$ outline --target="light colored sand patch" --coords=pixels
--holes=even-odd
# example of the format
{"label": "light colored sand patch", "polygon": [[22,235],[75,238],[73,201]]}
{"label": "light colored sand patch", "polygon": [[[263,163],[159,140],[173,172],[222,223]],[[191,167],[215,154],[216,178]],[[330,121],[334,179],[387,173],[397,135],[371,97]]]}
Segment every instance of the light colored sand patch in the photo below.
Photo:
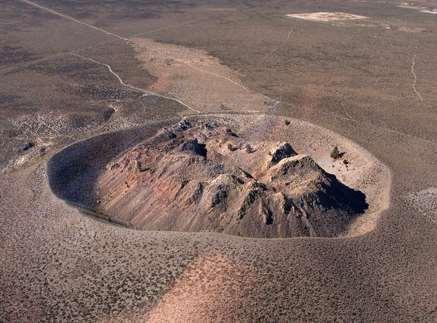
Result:
{"label": "light colored sand patch", "polygon": [[426,32],[426,30],[425,28],[415,27],[410,27],[402,26],[398,28],[398,31],[410,33],[417,33]]}
{"label": "light colored sand patch", "polygon": [[398,7],[402,8],[415,10],[420,12],[421,13],[436,15],[437,15],[437,9],[418,6],[409,5],[408,3],[404,3],[398,6]]}
{"label": "light colored sand patch", "polygon": [[[237,264],[231,260],[221,255],[201,256],[189,266],[180,277],[178,277],[172,289],[162,297],[155,307],[147,316],[147,322],[189,322],[232,321],[232,315],[241,305],[239,300],[243,299],[250,293],[251,289],[255,283],[254,274],[250,268]],[[211,320],[211,313],[217,313],[218,316]]]}
{"label": "light colored sand patch", "polygon": [[313,12],[311,13],[288,14],[287,13],[287,17],[295,18],[300,19],[312,21],[318,21],[325,22],[336,21],[357,20],[366,19],[369,17],[358,15],[342,12]]}
{"label": "light colored sand patch", "polygon": [[148,39],[136,38],[130,40],[136,50],[137,58],[142,62],[144,67],[158,79],[152,86],[151,90],[172,97],[176,97],[199,110],[203,112],[212,112],[230,110],[239,112],[253,110],[262,112],[267,110],[274,102],[261,94],[255,93],[244,86],[236,72],[221,64],[219,60],[209,55],[205,51],[187,48],[175,45],[156,42]]}
{"label": "light colored sand patch", "polygon": [[420,10],[420,12],[430,14],[437,14],[437,9],[432,9],[430,10],[426,9],[422,9],[424,10]]}
{"label": "light colored sand patch", "polygon": [[437,225],[437,187],[430,187],[421,191],[409,194],[408,197],[409,201],[413,203],[413,206],[417,209],[419,213],[426,217],[431,223]]}
{"label": "light colored sand patch", "polygon": [[33,162],[40,160],[40,158],[44,156],[55,143],[52,141],[45,141],[37,137],[34,143],[34,146],[27,151],[21,155],[18,155],[15,159],[11,159],[5,167],[1,169],[1,173],[5,173],[12,170],[21,168],[21,167],[30,165]]}

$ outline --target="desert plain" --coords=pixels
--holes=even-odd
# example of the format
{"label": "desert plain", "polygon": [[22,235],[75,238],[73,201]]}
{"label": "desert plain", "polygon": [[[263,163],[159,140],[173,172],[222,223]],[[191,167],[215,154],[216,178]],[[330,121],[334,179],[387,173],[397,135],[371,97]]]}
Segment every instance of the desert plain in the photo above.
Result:
{"label": "desert plain", "polygon": [[437,318],[437,19],[434,1],[231,1],[125,1],[1,0],[0,21],[0,322],[196,322],[203,321],[330,322],[436,322]]}

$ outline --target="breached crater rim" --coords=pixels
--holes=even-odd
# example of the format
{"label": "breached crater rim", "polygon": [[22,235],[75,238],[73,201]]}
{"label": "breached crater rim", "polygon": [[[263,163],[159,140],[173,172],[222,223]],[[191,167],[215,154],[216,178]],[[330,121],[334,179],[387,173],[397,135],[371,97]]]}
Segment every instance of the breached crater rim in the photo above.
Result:
{"label": "breached crater rim", "polygon": [[[96,215],[131,228],[148,230],[226,233],[239,236],[263,238],[311,236],[320,237],[354,236],[374,229],[378,212],[388,206],[389,170],[365,150],[344,138],[329,131],[301,121],[266,115],[203,115],[183,119],[178,122],[165,122],[144,128],[99,136],[72,146],[54,156],[49,163],[50,184],[56,195],[77,205],[96,211]],[[339,160],[331,159],[330,152],[334,146],[339,146],[346,154]]]}

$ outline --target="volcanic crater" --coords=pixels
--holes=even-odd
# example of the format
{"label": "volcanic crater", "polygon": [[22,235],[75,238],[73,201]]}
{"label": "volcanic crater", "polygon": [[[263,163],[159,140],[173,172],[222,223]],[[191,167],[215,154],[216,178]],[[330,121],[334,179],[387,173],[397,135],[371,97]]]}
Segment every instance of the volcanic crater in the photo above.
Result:
{"label": "volcanic crater", "polygon": [[369,209],[365,194],[344,184],[334,175],[327,172],[309,155],[297,151],[290,142],[272,140],[240,133],[228,123],[218,118],[188,119],[160,129],[155,135],[128,149],[107,163],[96,178],[94,190],[96,200],[95,207],[98,212],[128,227],[145,230],[162,230],[200,232],[204,231],[225,233],[239,236],[268,238],[308,236],[315,237],[334,237],[342,234],[355,217]]}

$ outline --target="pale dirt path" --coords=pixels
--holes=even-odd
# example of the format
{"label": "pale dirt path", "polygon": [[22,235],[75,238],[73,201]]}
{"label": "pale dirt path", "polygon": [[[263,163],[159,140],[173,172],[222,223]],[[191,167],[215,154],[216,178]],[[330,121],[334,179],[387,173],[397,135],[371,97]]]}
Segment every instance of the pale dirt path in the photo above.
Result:
{"label": "pale dirt path", "polygon": [[311,13],[288,14],[286,15],[287,17],[301,19],[310,21],[323,22],[339,21],[356,20],[366,19],[369,17],[358,15],[352,14],[344,12],[309,12]]}
{"label": "pale dirt path", "polygon": [[[106,67],[109,71],[109,72],[115,76],[121,85],[135,91],[143,93],[145,95],[152,95],[175,101],[184,106],[190,110],[197,113],[201,113],[202,112],[188,105],[182,101],[177,98],[173,98],[156,93],[144,90],[126,83],[118,74],[114,72],[111,66],[88,57],[75,53],[70,53],[71,55],[85,59]],[[20,1],[63,18],[74,22],[88,27],[129,43],[129,39],[95,26],[79,20],[49,8],[28,0],[18,0]]]}
{"label": "pale dirt path", "polygon": [[[145,95],[152,95],[167,99],[172,100],[182,105],[188,109],[196,113],[201,113],[201,111],[196,109],[185,103],[181,100],[177,98],[163,95],[157,93],[144,90],[126,83],[118,74],[114,72],[111,66],[88,57],[72,52],[70,54],[80,58],[88,60],[100,65],[105,66],[109,71],[109,72],[115,76],[121,85],[135,91],[143,93]],[[124,41],[129,43],[129,38],[123,37],[119,35],[98,27],[79,20],[49,8],[28,0],[18,0],[20,1],[63,18],[74,22],[88,27],[101,32],[108,35]],[[229,79],[231,81],[237,84],[237,83]]]}
{"label": "pale dirt path", "polygon": [[[57,11],[28,0],[18,0],[20,1],[63,18],[74,22],[88,27],[101,32],[107,35],[111,36],[129,43],[130,39],[119,35],[96,26],[87,23],[69,16]],[[195,66],[192,66],[189,62],[178,60],[179,63],[185,64],[190,67],[199,71],[224,79],[245,90],[249,91],[246,87],[239,83],[231,79],[224,76],[219,75],[215,73],[203,70]],[[113,72],[112,68],[108,65],[89,58],[83,56],[78,54],[70,53],[73,55],[87,59],[94,62],[98,64],[105,65],[109,70],[119,81],[123,86],[148,94],[143,90],[133,86],[126,84],[117,74]],[[201,112],[188,106],[185,103],[179,102],[188,108],[193,111]],[[168,27],[155,29],[157,31],[162,30],[174,27],[173,25]],[[184,25],[192,23],[191,21],[180,25]],[[151,94],[156,95],[155,92]],[[167,99],[173,99],[172,97]],[[138,35],[145,34],[143,33]]]}
{"label": "pale dirt path", "polygon": [[[27,252],[31,255],[34,254],[38,254],[38,250],[33,250],[30,248],[34,248],[36,243],[40,241],[35,238],[39,235],[34,233],[39,231],[35,230],[36,225],[29,225],[29,222],[33,222],[37,223],[37,221],[45,221],[46,218],[50,218],[50,220],[55,217],[55,221],[79,221],[81,226],[75,232],[81,232],[77,235],[72,235],[70,240],[66,240],[65,244],[68,246],[67,242],[75,242],[82,243],[83,237],[78,235],[83,233],[83,226],[88,226],[88,221],[86,221],[86,224],[83,224],[84,221],[82,216],[75,211],[73,213],[77,216],[73,219],[69,218],[65,216],[65,209],[69,210],[69,208],[64,205],[50,194],[47,194],[50,199],[54,199],[57,204],[59,204],[59,208],[49,208],[46,213],[40,212],[38,213],[45,214],[49,214],[37,219],[33,215],[36,213],[35,210],[29,211],[29,213],[24,216],[16,217],[11,210],[6,210],[15,216],[6,217],[4,218],[14,219],[14,222],[19,222],[15,219],[20,218],[22,227],[29,231],[27,235],[35,239],[27,244],[24,244],[24,246],[29,248],[27,249],[33,252]],[[114,243],[113,246],[119,243],[124,249],[120,247],[121,251],[115,255],[119,257],[113,261],[118,264],[122,263],[119,270],[118,266],[116,269],[121,271],[122,270],[128,271],[130,268],[124,265],[120,260],[127,259],[126,263],[131,263],[135,264],[135,270],[137,271],[141,270],[145,267],[149,266],[158,273],[150,280],[150,284],[148,281],[141,280],[140,283],[143,283],[144,286],[139,286],[145,289],[150,288],[150,285],[156,281],[158,276],[158,278],[163,277],[162,273],[157,270],[158,266],[150,266],[150,257],[157,253],[155,249],[157,249],[156,245],[156,241],[153,241],[154,244],[141,246],[143,248],[138,248],[138,246],[134,244],[124,244],[125,241],[121,240],[119,236],[118,237],[119,232],[117,230],[113,230],[115,231],[113,239]],[[306,270],[306,275],[302,274],[297,267],[294,276],[284,274],[282,275],[288,279],[283,280],[287,282],[283,286],[297,286],[299,294],[304,296],[302,297],[297,297],[287,300],[287,304],[298,304],[296,300],[307,300],[306,295],[310,295],[311,291],[310,292],[302,293],[303,287],[313,286],[318,292],[323,291],[325,287],[329,286],[329,281],[325,284],[318,283],[321,281],[325,281],[316,275],[311,277],[312,272],[312,268],[316,268],[317,263],[315,261],[314,266],[311,262],[311,267],[309,264]],[[79,272],[84,281],[85,286],[90,285],[97,293],[104,294],[104,288],[102,288],[102,283],[107,284],[105,285],[111,286],[116,284],[120,282],[119,276],[115,276],[115,278],[111,279],[96,271],[94,266],[83,266],[84,270],[89,270],[85,272]],[[101,237],[102,235],[100,232],[107,229],[109,231],[106,226],[100,225],[93,222],[89,225],[90,229],[85,234],[93,235],[93,239],[89,239],[89,244],[93,246],[94,249],[90,249],[92,253],[90,254],[96,259],[105,259],[101,262],[97,262],[97,264],[108,265],[103,261],[106,261],[105,257],[106,255],[100,246],[103,245],[107,245],[107,240]],[[83,285],[75,284],[70,284],[70,286],[66,282],[64,286],[58,287],[59,289],[58,297],[54,297],[50,298],[50,293],[47,297],[47,301],[50,302],[58,301],[60,300],[59,304],[63,304],[64,297],[67,304],[72,304],[67,302],[69,296],[76,301],[77,297],[73,298],[73,296],[80,295],[78,291]],[[81,252],[83,248],[86,252],[87,251],[82,245],[78,245],[72,244],[71,250],[67,248],[65,254],[62,254],[63,250],[66,248],[62,245],[63,248],[58,248],[61,250],[59,254],[55,259],[59,259],[61,262],[66,261],[70,261],[71,263],[67,263],[62,267],[67,269],[72,268],[77,264],[72,263],[77,259],[70,256],[76,252]],[[135,240],[135,237],[140,242],[148,238],[141,235],[135,232],[127,232],[126,235],[127,236],[126,241],[130,242]],[[307,277],[312,280],[306,285],[301,286],[299,285],[293,285],[298,281],[291,279],[294,277],[298,277],[304,279]],[[302,263],[301,257],[294,258],[296,255],[290,252],[290,255],[286,254],[284,257],[281,253],[282,259],[295,259],[296,267]],[[255,283],[254,288],[249,296],[254,294],[259,291],[256,290],[256,286],[264,286],[263,283],[267,285],[269,281],[263,280],[257,280]],[[334,289],[334,292],[332,292],[328,295],[323,295],[313,293],[318,296],[314,298],[314,300],[323,299],[333,295],[333,293],[337,291],[337,289]],[[41,227],[46,228],[50,228],[54,226],[52,222],[47,222],[49,223],[41,222],[45,225],[38,225],[37,228],[38,229]],[[51,279],[46,281],[51,283],[49,290],[54,290],[53,285],[61,279]],[[374,276],[376,277],[375,281],[375,286],[371,285],[370,286],[375,287],[375,291],[379,287],[378,282],[387,282],[382,279],[378,280],[378,276]],[[61,220],[57,220],[59,219],[51,214],[56,214],[60,209],[64,215]],[[330,266],[326,266],[327,276],[324,269],[324,277],[329,277],[334,273],[330,271]],[[72,231],[76,228],[71,229],[70,227],[75,225],[78,226],[78,225],[73,223],[73,225],[66,223],[64,226],[68,229],[62,229],[65,231]],[[136,255],[132,256],[129,252],[133,251],[138,252],[138,254],[142,252],[148,257],[141,257],[140,255]],[[273,249],[267,251],[270,251],[265,253],[267,254],[275,255],[278,250]],[[171,293],[167,299],[169,302],[163,305],[170,304],[171,306],[173,298]],[[369,269],[356,266],[357,272],[360,270],[365,272]],[[117,300],[121,302],[126,300],[126,303],[131,298],[127,297],[125,298],[118,298]],[[191,250],[194,248],[191,245],[187,246],[184,245],[183,248],[185,250]],[[282,295],[280,290],[274,290],[274,295]],[[285,250],[292,249],[292,245],[291,247],[287,245],[285,249],[283,246],[280,250]],[[144,271],[140,273],[142,274],[137,276],[141,277],[145,277],[143,275],[148,273],[148,271]],[[184,277],[191,277],[189,269],[186,274],[184,274],[188,276],[181,276]],[[258,250],[254,246],[250,245],[250,249],[247,250]],[[223,266],[228,272],[229,265],[228,267],[225,262]],[[42,200],[41,205],[45,206],[47,201]],[[253,258],[256,259],[260,256],[256,253]],[[98,309],[98,306],[90,307],[95,310]],[[267,274],[271,273],[271,271],[266,271],[266,277],[268,277]],[[247,284],[245,280],[243,286],[248,285],[250,288],[251,286]],[[5,300],[11,303],[10,297]],[[25,182],[29,182],[29,178],[25,178]],[[17,214],[21,211],[17,206]],[[24,264],[20,264],[22,267],[27,269]],[[52,272],[57,273],[59,270],[52,270]],[[278,282],[281,277],[279,275],[273,278],[279,278]],[[288,269],[294,269],[292,264]],[[195,283],[197,276],[192,276],[194,279]],[[181,284],[177,286],[182,286],[182,290],[185,285]],[[89,285],[89,281],[93,282],[94,284]],[[364,285],[368,283],[366,280],[365,283],[360,285],[360,286]],[[84,254],[83,258],[90,256]],[[223,289],[221,284],[217,287]],[[101,240],[96,241],[96,236]],[[352,268],[349,267],[344,267],[348,270]],[[203,273],[203,268],[201,268],[200,273]],[[356,271],[351,270],[352,275]],[[72,291],[72,285],[76,289]],[[26,279],[22,279],[27,283],[27,277]],[[21,280],[17,279],[13,282],[20,281]],[[196,306],[198,304],[187,304]],[[322,262],[318,265],[325,265]],[[15,235],[10,235],[11,239]],[[172,243],[170,247],[173,247],[174,243]],[[30,277],[33,278],[32,271]],[[267,311],[263,307],[261,310]],[[212,261],[214,262],[216,259],[213,258]],[[158,239],[162,236],[158,235]],[[239,251],[241,249],[238,244]],[[167,267],[166,263],[163,267]],[[204,269],[208,269],[207,265]],[[97,280],[102,276],[101,280]],[[60,223],[59,226],[60,228],[62,223]],[[275,302],[279,304],[280,306],[279,301]],[[22,309],[27,311],[27,308]],[[279,265],[282,263],[280,262],[277,264]],[[12,241],[10,244],[15,241],[10,240]],[[293,243],[297,243],[294,240]],[[333,253],[335,255],[335,249]],[[69,251],[72,254],[68,254]],[[321,254],[320,258],[323,258]],[[353,266],[352,269],[356,269]],[[41,269],[37,270],[41,272]],[[35,283],[35,279],[34,281],[31,283]],[[368,281],[371,283],[374,281]],[[262,291],[262,288],[258,288]],[[295,309],[298,306],[294,306]],[[273,301],[271,302],[276,305]],[[128,247],[123,247],[126,245]],[[240,252],[243,254],[245,252]],[[265,263],[263,262],[261,266]],[[276,267],[271,267],[276,269]],[[113,253],[113,250],[110,251]],[[141,300],[139,301],[146,302]],[[152,238],[154,237],[152,234]],[[58,243],[57,241],[54,243]],[[367,291],[366,289],[363,291]],[[12,299],[13,301],[16,299]],[[122,243],[118,242],[121,241]],[[274,281],[276,280],[269,280]],[[188,241],[188,239],[185,240]],[[310,242],[313,243],[313,241]],[[20,243],[23,244],[23,242]],[[174,258],[180,258],[179,257]],[[143,260],[146,259],[146,261]],[[124,274],[124,272],[121,273]],[[311,301],[311,299],[308,300]]]}
{"label": "pale dirt path", "polygon": [[415,71],[416,59],[416,55],[413,55],[411,65],[411,73],[413,77],[413,81],[412,86],[413,91],[422,103],[424,100],[421,94],[417,89],[416,84],[417,86],[417,76]]}
{"label": "pale dirt path", "polygon": [[25,3],[38,8],[45,11],[63,18],[74,22],[88,27],[101,32],[105,34],[116,38],[124,41],[128,41],[128,38],[123,37],[119,35],[93,25],[87,23],[76,19],[72,17],[59,12],[31,1],[27,0],[17,0]]}

